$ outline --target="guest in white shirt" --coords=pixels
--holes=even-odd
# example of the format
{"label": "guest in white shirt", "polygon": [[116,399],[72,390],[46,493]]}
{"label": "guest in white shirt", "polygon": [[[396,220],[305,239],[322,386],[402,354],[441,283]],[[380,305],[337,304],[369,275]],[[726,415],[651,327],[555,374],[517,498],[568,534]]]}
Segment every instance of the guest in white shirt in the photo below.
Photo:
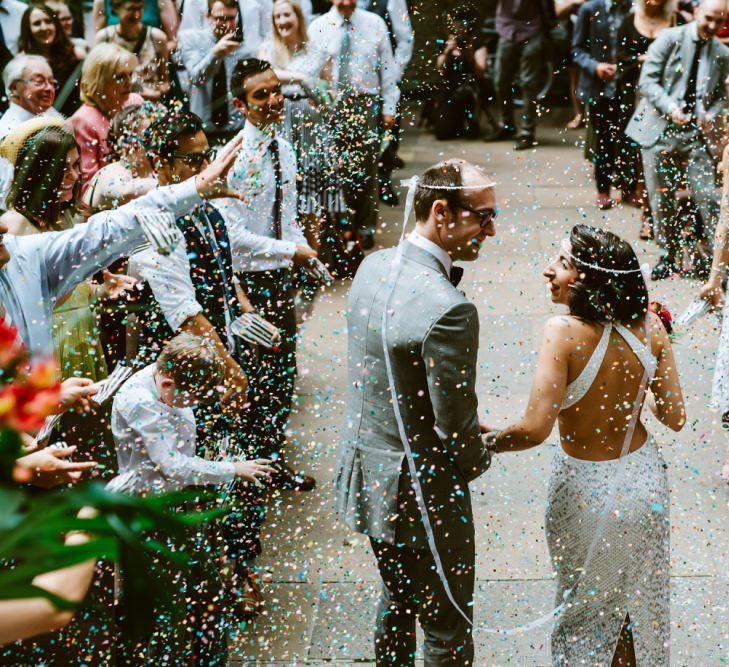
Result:
{"label": "guest in white shirt", "polygon": [[[276,128],[282,122],[284,101],[280,82],[269,63],[253,58],[236,64],[232,82],[233,102],[248,120],[240,135],[242,141],[238,156],[228,178],[229,189],[245,194],[245,199],[220,206],[228,226],[234,265],[244,291],[259,314],[278,328],[282,339],[279,348],[273,351],[261,351],[259,359],[268,378],[271,418],[282,437],[285,431],[291,404],[296,370],[296,322],[293,284],[294,268],[304,266],[317,255],[309,246],[297,221],[296,159],[291,145],[277,133]],[[313,488],[314,480],[303,476],[299,489]]]}
{"label": "guest in white shirt", "polygon": [[15,0],[0,0],[0,29],[7,49],[15,56],[18,52],[18,42],[20,34],[20,29],[21,19],[28,7],[26,3]]}
{"label": "guest in white shirt", "polygon": [[[205,130],[211,140],[217,137],[223,140],[228,139],[244,125],[244,116],[232,105],[230,92],[233,68],[238,61],[257,52],[261,40],[258,26],[245,21],[241,27],[237,0],[209,0],[206,27],[180,33],[179,42],[181,58],[190,81],[190,109],[203,120]],[[238,41],[241,35],[235,35],[242,30],[243,41]]]}
{"label": "guest in white shirt", "polygon": [[[240,18],[246,38],[255,39],[258,44],[263,38],[262,26],[263,20],[262,6],[258,0],[237,0],[236,4],[238,8]],[[184,32],[207,29],[209,9],[207,0],[185,0],[179,30],[180,34]]]}
{"label": "guest in white shirt", "polygon": [[400,67],[394,57],[387,26],[384,20],[375,14],[357,8],[357,0],[332,0],[333,8],[328,12],[311,23],[310,30],[311,43],[316,47],[326,49],[333,61],[333,80],[338,92],[338,99],[333,133],[342,162],[347,165],[348,176],[343,179],[346,201],[353,214],[353,229],[360,237],[362,248],[366,250],[374,246],[374,232],[377,221],[377,162],[380,144],[379,135],[380,127],[390,131],[395,125],[399,96]]}
{"label": "guest in white shirt", "polygon": [[[111,421],[119,465],[119,475],[106,485],[109,490],[144,495],[172,491],[195,485],[221,485],[237,479],[255,485],[267,481],[272,471],[267,460],[237,460],[229,456],[217,461],[209,461],[196,455],[196,422],[193,407],[199,403],[214,400],[225,377],[224,365],[208,340],[183,332],[173,338],[163,349],[157,361],[132,376],[114,398]],[[163,616],[159,616],[150,633],[172,658],[169,664],[189,664],[185,655],[191,648],[201,665],[224,665],[227,655],[223,585],[218,572],[219,564],[206,553],[200,553],[199,565],[181,573],[159,571],[159,564],[149,559],[149,576],[176,576],[175,588],[185,609],[186,626],[183,633],[165,625]],[[193,527],[184,543],[175,545],[192,553],[209,548],[208,533]],[[157,664],[149,655],[146,660],[135,664]],[[164,542],[169,536],[158,533],[153,537]],[[138,658],[144,651],[144,646],[133,648]]]}

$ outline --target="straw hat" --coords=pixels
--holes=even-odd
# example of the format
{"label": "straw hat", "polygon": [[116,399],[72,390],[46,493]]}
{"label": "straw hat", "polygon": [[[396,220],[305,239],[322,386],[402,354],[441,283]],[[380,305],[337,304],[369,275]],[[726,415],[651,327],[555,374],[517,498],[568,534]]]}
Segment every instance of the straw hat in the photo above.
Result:
{"label": "straw hat", "polygon": [[0,145],[0,156],[6,159],[15,167],[19,154],[30,137],[43,129],[56,127],[63,128],[65,124],[64,120],[60,118],[40,115],[35,117],[20,124],[8,133]]}

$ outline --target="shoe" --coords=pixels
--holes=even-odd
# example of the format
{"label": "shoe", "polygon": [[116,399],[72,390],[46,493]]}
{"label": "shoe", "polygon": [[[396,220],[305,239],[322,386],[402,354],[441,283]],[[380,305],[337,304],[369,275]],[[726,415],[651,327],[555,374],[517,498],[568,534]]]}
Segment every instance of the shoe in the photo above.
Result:
{"label": "shoe", "polygon": [[361,230],[360,235],[360,246],[362,250],[371,250],[374,246],[374,230]]}
{"label": "shoe", "polygon": [[497,131],[486,137],[486,141],[501,141],[509,139],[515,136],[516,132],[515,128],[508,126],[503,126],[497,130]]}
{"label": "shoe", "polygon": [[573,119],[566,124],[566,130],[576,130],[582,128],[584,125],[584,119],[582,114],[578,113]]}
{"label": "shoe", "polygon": [[640,239],[645,240],[649,240],[653,239],[653,221],[651,215],[646,215],[645,211],[644,211],[639,234]]}
{"label": "shoe", "polygon": [[380,200],[388,206],[395,207],[399,205],[399,198],[394,189],[391,181],[389,181],[380,184],[379,192]]}
{"label": "shoe", "polygon": [[272,465],[277,471],[272,475],[271,484],[272,487],[282,490],[295,490],[303,492],[308,492],[314,489],[316,485],[316,481],[313,477],[300,473],[296,472],[284,463],[280,463]]}
{"label": "shoe", "polygon": [[666,257],[661,257],[658,262],[653,268],[651,272],[651,280],[656,281],[663,280],[678,272],[678,268],[675,263],[675,262]]}
{"label": "shoe", "polygon": [[227,606],[233,618],[236,623],[246,623],[254,619],[260,614],[264,603],[264,599],[258,586],[255,575],[247,571],[235,573],[226,592]]}
{"label": "shoe", "polygon": [[632,193],[624,194],[621,200],[621,204],[639,209],[643,209],[644,205],[641,195],[635,192],[630,192]]}
{"label": "shoe", "polygon": [[611,199],[609,194],[605,193],[599,193],[595,201],[595,205],[601,210],[608,210],[614,207],[614,201]]}
{"label": "shoe", "polygon": [[526,150],[537,146],[538,144],[533,136],[524,135],[519,137],[514,145],[514,150],[519,151]]}

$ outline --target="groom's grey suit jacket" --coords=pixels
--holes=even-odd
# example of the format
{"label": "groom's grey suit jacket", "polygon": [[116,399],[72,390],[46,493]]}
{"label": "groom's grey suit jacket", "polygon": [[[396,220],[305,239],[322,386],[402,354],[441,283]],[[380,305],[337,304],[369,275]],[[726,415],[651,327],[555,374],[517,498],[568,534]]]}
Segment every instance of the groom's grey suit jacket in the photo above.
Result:
{"label": "groom's grey suit jacket", "polygon": [[[484,472],[491,463],[480,437],[475,389],[479,326],[477,308],[451,284],[443,266],[433,255],[405,240],[402,267],[388,310],[388,341],[399,404],[438,544],[473,549],[473,521],[468,483]],[[413,491],[403,446],[396,423],[385,364],[381,334],[381,320],[395,248],[370,254],[359,268],[349,296],[348,325],[348,386],[345,417],[340,443],[336,481],[336,506],[340,519],[356,531],[393,544],[427,549],[426,535]]]}

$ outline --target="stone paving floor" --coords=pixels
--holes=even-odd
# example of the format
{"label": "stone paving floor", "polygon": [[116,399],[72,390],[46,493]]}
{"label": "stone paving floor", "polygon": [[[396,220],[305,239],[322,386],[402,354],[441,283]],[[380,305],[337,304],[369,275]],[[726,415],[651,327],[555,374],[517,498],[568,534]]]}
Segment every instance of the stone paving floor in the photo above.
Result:
{"label": "stone paving floor", "polygon": [[[291,424],[294,442],[290,454],[297,465],[318,477],[318,488],[311,494],[287,493],[270,504],[260,564],[270,568],[274,581],[264,586],[265,613],[232,637],[231,664],[285,665],[371,662],[377,573],[365,539],[336,524],[332,515],[331,484],[346,381],[346,297],[349,284],[344,281],[322,296],[300,342],[298,396]],[[484,166],[495,177],[500,208],[496,239],[488,239],[480,260],[466,266],[463,288],[479,309],[481,317],[479,396],[482,415],[490,420],[520,417],[525,407],[544,320],[553,312],[540,272],[569,228],[582,221],[613,230],[633,242],[643,261],[655,261],[653,245],[638,240],[639,216],[634,209],[618,207],[605,213],[596,210],[589,165],[582,157],[581,134],[548,127],[539,131],[540,147],[527,152],[513,153],[510,143],[436,142],[432,135],[410,128],[400,152],[408,167],[395,176],[405,178],[443,157],[464,157]],[[671,490],[672,554],[672,665],[698,667],[729,664],[729,489],[717,479],[728,443],[718,427],[718,415],[707,409],[719,329],[712,315],[674,344],[688,406],[689,424],[677,435],[646,418],[668,461]],[[533,619],[551,608],[555,589],[542,528],[550,461],[557,445],[555,433],[541,448],[496,459],[493,468],[472,485],[478,545],[475,613],[477,622],[497,627],[512,627]],[[550,665],[549,628],[544,627],[516,637],[476,634],[476,665]],[[665,303],[676,316],[687,305],[697,287],[690,280],[677,278],[650,286],[652,297]],[[403,209],[384,209],[377,241],[382,247],[396,243]]]}

